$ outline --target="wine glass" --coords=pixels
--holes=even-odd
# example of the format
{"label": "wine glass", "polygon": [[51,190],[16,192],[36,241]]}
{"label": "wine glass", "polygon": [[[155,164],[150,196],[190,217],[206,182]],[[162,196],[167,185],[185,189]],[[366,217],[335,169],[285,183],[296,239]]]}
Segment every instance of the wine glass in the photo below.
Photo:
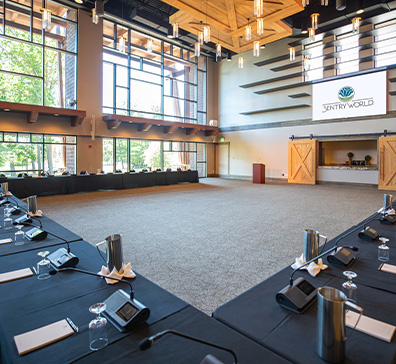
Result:
{"label": "wine glass", "polygon": [[96,303],[89,308],[89,311],[94,314],[96,314],[96,318],[89,322],[89,346],[91,350],[95,351],[100,350],[107,346],[108,342],[107,333],[107,319],[99,315],[106,309],[106,304],[102,303]]}
{"label": "wine glass", "polygon": [[36,255],[39,255],[43,259],[37,263],[37,270],[38,278],[39,280],[43,280],[49,278],[50,276],[49,271],[50,273],[51,267],[50,262],[46,257],[49,253],[49,251],[41,251]]}
{"label": "wine glass", "polygon": [[348,280],[342,284],[342,290],[345,295],[346,295],[347,299],[353,302],[353,303],[357,303],[357,288],[356,284],[352,282],[352,278],[353,279],[357,277],[357,275],[355,272],[349,271],[344,271],[343,274]]}
{"label": "wine glass", "polygon": [[385,262],[389,261],[390,254],[390,250],[388,246],[386,245],[389,240],[389,239],[382,237],[378,239],[382,242],[382,244],[378,246],[378,260]]}
{"label": "wine glass", "polygon": [[16,225],[17,231],[15,233],[15,245],[23,245],[24,243],[24,233],[21,229],[23,228],[23,225]]}

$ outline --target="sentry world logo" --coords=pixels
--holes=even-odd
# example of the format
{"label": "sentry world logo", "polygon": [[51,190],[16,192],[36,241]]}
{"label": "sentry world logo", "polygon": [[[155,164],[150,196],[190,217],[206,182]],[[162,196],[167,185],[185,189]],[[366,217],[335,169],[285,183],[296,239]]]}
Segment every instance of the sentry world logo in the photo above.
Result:
{"label": "sentry world logo", "polygon": [[344,86],[339,90],[338,95],[339,100],[343,102],[348,102],[352,100],[355,95],[355,92],[353,88],[349,86]]}

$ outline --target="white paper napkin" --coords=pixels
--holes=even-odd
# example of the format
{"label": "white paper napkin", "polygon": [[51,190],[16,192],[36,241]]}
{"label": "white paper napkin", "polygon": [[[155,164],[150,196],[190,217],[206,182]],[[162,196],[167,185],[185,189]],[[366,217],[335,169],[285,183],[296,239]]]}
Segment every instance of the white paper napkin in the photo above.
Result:
{"label": "white paper napkin", "polygon": [[125,266],[124,262],[120,271],[117,271],[114,267],[111,273],[108,268],[109,267],[102,266],[101,271],[97,273],[100,274],[107,277],[108,278],[105,278],[107,283],[109,284],[113,284],[118,283],[118,281],[113,279],[114,280],[110,279],[113,278],[122,279],[123,277],[128,278],[134,278],[137,276],[136,275],[131,268],[131,267],[130,263],[126,264]]}
{"label": "white paper napkin", "polygon": [[37,210],[35,214],[33,214],[33,213],[29,211],[28,214],[30,217],[40,217],[42,216],[42,212],[41,210]]}
{"label": "white paper napkin", "polygon": [[[318,259],[318,265],[314,262],[311,263],[307,266],[300,268],[303,270],[307,270],[311,276],[315,277],[321,270],[324,270],[328,268],[328,266],[324,264],[321,258]],[[296,258],[295,263],[290,266],[294,269],[296,269],[302,266],[302,265],[306,263],[305,259],[303,254],[298,258]]]}

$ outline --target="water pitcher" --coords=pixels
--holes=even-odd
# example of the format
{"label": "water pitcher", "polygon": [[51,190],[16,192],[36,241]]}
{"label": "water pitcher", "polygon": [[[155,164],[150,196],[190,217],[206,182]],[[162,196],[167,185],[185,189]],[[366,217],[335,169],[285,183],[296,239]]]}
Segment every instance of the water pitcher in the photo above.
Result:
{"label": "water pitcher", "polygon": [[[322,235],[317,231],[310,229],[305,229],[304,232],[304,256],[305,262],[306,262],[314,258],[319,255],[320,238],[322,237],[326,241],[323,243],[326,243],[327,239],[328,238]],[[315,260],[315,263],[318,263],[318,260]]]}
{"label": "water pitcher", "polygon": [[[122,267],[123,261],[122,237],[121,234],[114,234],[109,236],[103,241],[96,244],[96,246],[102,258],[107,264],[108,270],[112,271],[114,267],[117,271],[120,271]],[[105,245],[106,249],[106,260],[103,256],[99,248],[100,245]]]}
{"label": "water pitcher", "polygon": [[32,213],[32,214],[36,214],[37,210],[37,196],[35,195],[26,198],[28,206],[28,211]]}
{"label": "water pitcher", "polygon": [[326,361],[333,363],[342,363],[345,358],[345,343],[346,339],[345,332],[345,322],[346,306],[349,306],[360,313],[359,320],[364,309],[348,301],[346,295],[339,290],[332,287],[320,287],[317,294],[318,298],[317,327],[317,351],[319,356]]}

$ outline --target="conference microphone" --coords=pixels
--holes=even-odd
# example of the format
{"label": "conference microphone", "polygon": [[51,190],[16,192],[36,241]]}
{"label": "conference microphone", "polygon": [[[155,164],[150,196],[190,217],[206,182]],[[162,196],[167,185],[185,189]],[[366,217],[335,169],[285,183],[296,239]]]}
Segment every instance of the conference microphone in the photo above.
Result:
{"label": "conference microphone", "polygon": [[293,277],[296,272],[318,259],[328,254],[341,249],[352,254],[347,249],[358,251],[358,247],[348,246],[334,246],[334,247],[308,261],[304,264],[293,270],[290,277],[290,284],[276,294],[276,300],[279,305],[292,311],[298,313],[302,313],[317,299],[317,289],[308,282],[304,278],[300,277],[293,281]]}
{"label": "conference microphone", "polygon": [[[171,334],[182,337],[186,339],[201,343],[215,348],[229,352],[233,356],[234,360],[234,364],[238,364],[237,358],[235,352],[230,349],[220,346],[186,334],[173,330],[165,330],[154,335],[144,339],[139,343],[139,348],[142,350],[146,350],[150,348],[153,343],[162,337],[168,334]],[[219,364],[223,363],[216,358],[212,355],[207,355],[200,364]]]}
{"label": "conference microphone", "polygon": [[133,328],[142,323],[146,322],[150,315],[150,309],[135,299],[132,284],[126,280],[112,277],[107,277],[103,275],[71,267],[56,269],[49,271],[50,276],[63,271],[73,271],[102,278],[106,278],[118,281],[129,285],[130,290],[129,295],[124,291],[120,289],[115,292],[104,301],[106,308],[103,314],[120,332],[125,332]]}
{"label": "conference microphone", "polygon": [[60,248],[46,257],[51,263],[54,268],[58,269],[71,267],[75,267],[78,263],[79,259],[76,255],[71,252],[70,245],[68,241],[60,236],[53,233],[46,229],[42,227],[41,221],[39,221],[40,225],[41,226],[37,226],[30,223],[25,223],[26,226],[32,226],[33,228],[25,232],[25,235],[28,240],[35,241],[40,241],[45,239],[48,234],[63,241],[67,245],[67,249],[63,248]]}

